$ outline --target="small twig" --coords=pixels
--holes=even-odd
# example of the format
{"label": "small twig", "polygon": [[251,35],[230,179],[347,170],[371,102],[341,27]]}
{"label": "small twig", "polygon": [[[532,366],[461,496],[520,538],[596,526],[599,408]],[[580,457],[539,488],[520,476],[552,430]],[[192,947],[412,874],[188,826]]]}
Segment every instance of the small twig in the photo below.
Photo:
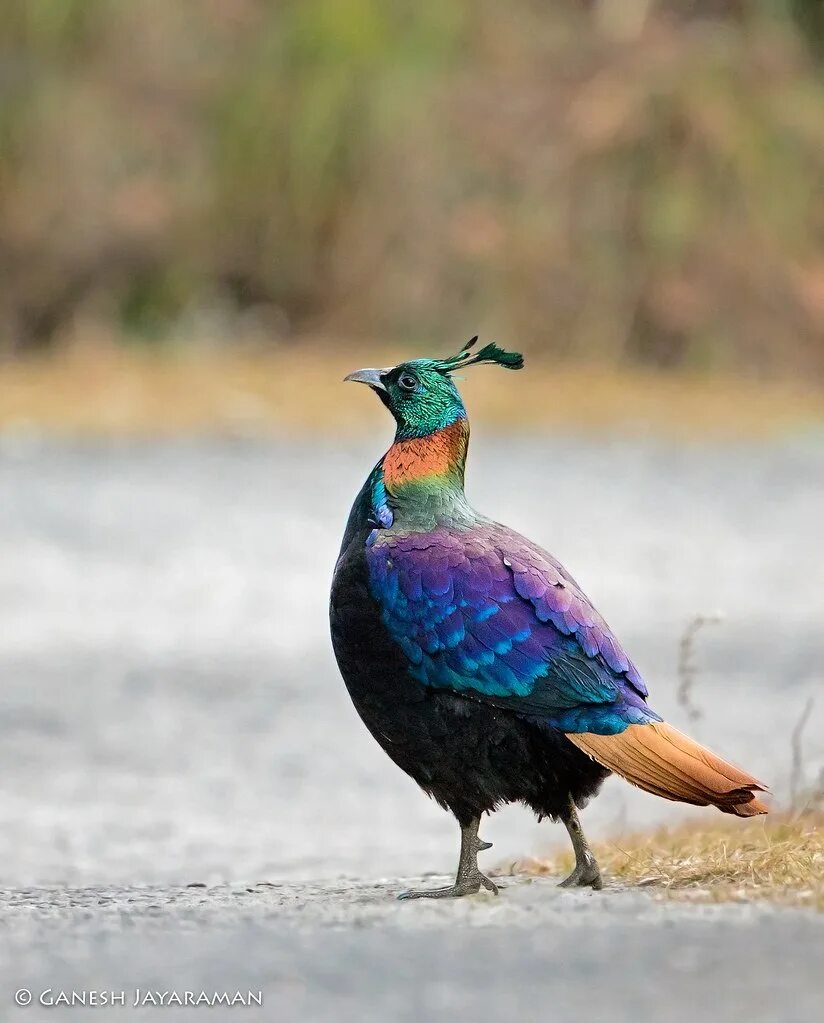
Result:
{"label": "small twig", "polygon": [[790,781],[790,803],[793,810],[799,810],[799,801],[802,795],[804,787],[804,764],[802,739],[804,730],[810,718],[815,702],[813,696],[809,697],[801,714],[792,732],[791,739],[791,745],[792,755]]}
{"label": "small twig", "polygon": [[808,803],[809,809],[816,810],[824,809],[824,767],[822,767],[819,772],[817,780],[810,797]]}
{"label": "small twig", "polygon": [[692,695],[693,686],[697,677],[697,670],[693,656],[696,638],[698,633],[705,625],[718,623],[723,620],[723,615],[717,614],[698,614],[689,623],[683,633],[679,644],[677,701],[684,711],[689,721],[694,725],[700,720],[703,714],[699,707],[693,702]]}

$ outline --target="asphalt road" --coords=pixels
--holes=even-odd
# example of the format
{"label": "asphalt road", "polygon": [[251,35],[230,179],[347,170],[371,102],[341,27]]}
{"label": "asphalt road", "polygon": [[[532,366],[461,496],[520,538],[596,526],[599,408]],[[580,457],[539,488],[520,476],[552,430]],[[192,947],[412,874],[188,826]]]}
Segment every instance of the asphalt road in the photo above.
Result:
{"label": "asphalt road", "polygon": [[[335,670],[325,627],[328,581],[349,503],[381,446],[250,442],[61,446],[18,437],[0,439],[0,1015],[112,1018],[118,1008],[36,1007],[43,989],[145,990],[262,989],[265,1008],[211,1008],[209,1018],[328,1019],[629,1019],[808,1020],[821,994],[822,918],[761,907],[676,907],[647,892],[560,893],[548,882],[512,883],[501,896],[447,904],[398,904],[391,896],[423,871],[451,871],[458,846],[454,825],[393,768],[361,729]],[[791,732],[810,696],[820,690],[824,645],[820,524],[824,519],[824,446],[813,438],[761,447],[671,447],[653,442],[595,443],[527,438],[505,442],[482,438],[474,443],[470,484],[478,507],[544,543],[566,562],[617,631],[648,680],[655,708],[772,783],[780,801],[790,788]],[[590,833],[612,833],[683,815],[685,811],[611,781],[583,818]],[[484,825],[488,865],[561,843],[559,831],[511,807]],[[717,610],[726,620],[700,633],[691,698],[702,716],[692,721],[677,698],[677,641],[693,614]],[[821,700],[803,736],[804,773],[811,780],[824,763]],[[14,1010],[13,992],[28,985],[36,1004]],[[162,1009],[172,1019],[205,1011]]]}
{"label": "asphalt road", "polygon": [[[468,1020],[514,1021],[643,1020],[678,1023],[704,1019],[719,1023],[810,1023],[819,1018],[821,1002],[820,956],[824,934],[820,916],[748,906],[679,906],[657,902],[647,892],[561,892],[547,879],[512,883],[497,899],[487,896],[447,903],[399,903],[393,899],[395,884],[351,882],[189,890],[174,887],[23,891],[2,902],[5,927],[0,944],[7,965],[3,1008],[13,1020],[83,1020],[128,1018],[130,1012],[173,1019],[259,1019],[327,1023],[369,1023]],[[186,992],[261,998],[263,1005],[209,1008],[159,1008],[145,998],[185,998]],[[66,1008],[55,1001],[74,992],[89,998],[121,994],[124,1005]],[[13,1008],[14,991],[31,992],[32,1005]]]}

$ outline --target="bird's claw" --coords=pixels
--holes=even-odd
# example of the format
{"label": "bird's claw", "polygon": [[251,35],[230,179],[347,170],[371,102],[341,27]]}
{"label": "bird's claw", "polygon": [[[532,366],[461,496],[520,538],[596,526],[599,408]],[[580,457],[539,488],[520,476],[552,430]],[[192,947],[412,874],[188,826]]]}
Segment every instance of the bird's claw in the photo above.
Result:
{"label": "bird's claw", "polygon": [[594,890],[602,890],[603,886],[602,878],[597,863],[593,860],[592,862],[577,864],[569,876],[560,882],[558,886],[563,888],[584,887],[590,887]]}
{"label": "bird's claw", "polygon": [[408,900],[424,898],[428,899],[457,898],[478,893],[481,887],[496,896],[500,893],[498,886],[483,874],[479,873],[473,877],[444,888],[429,890],[412,890],[404,892],[398,895],[398,900]]}

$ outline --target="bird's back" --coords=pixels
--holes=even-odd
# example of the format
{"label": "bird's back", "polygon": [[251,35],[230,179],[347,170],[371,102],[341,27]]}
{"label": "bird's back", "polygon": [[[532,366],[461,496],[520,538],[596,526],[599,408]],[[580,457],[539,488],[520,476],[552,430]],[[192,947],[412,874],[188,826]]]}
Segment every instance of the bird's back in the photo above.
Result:
{"label": "bird's back", "polygon": [[371,537],[365,551],[369,593],[380,609],[381,624],[406,656],[408,674],[426,686],[463,693],[561,730],[618,732],[631,723],[659,719],[645,704],[647,691],[643,681],[607,625],[570,574],[549,554],[509,528],[480,518],[472,524],[442,522],[428,531],[379,530]]}

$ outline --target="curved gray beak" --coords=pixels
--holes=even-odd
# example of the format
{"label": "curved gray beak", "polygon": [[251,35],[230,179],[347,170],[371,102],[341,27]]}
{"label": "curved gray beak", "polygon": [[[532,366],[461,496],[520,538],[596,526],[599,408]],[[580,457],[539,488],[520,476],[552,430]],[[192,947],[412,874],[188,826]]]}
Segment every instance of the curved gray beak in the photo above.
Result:
{"label": "curved gray beak", "polygon": [[380,377],[389,370],[385,369],[368,368],[355,371],[344,378],[345,382],[349,381],[363,383],[377,390],[385,391],[386,389]]}

